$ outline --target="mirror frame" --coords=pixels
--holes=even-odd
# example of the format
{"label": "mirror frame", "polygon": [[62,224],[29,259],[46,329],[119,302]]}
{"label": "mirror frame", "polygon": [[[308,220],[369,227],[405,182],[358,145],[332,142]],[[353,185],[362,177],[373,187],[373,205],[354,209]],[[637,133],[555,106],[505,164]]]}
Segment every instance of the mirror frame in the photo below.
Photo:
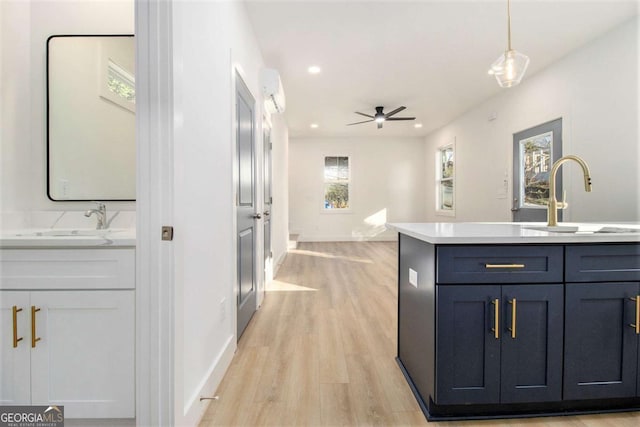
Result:
{"label": "mirror frame", "polygon": [[[84,199],[56,199],[51,196],[51,152],[50,129],[50,73],[49,69],[50,51],[50,41],[55,38],[70,37],[124,37],[135,38],[135,34],[56,34],[48,37],[46,41],[46,55],[45,59],[46,73],[45,83],[46,87],[45,91],[46,93],[46,190],[47,198],[54,202],[83,202],[99,200],[102,201],[116,201],[127,202],[136,201],[136,197],[129,199],[114,199],[97,197]],[[135,134],[134,136],[134,144],[135,142]]]}

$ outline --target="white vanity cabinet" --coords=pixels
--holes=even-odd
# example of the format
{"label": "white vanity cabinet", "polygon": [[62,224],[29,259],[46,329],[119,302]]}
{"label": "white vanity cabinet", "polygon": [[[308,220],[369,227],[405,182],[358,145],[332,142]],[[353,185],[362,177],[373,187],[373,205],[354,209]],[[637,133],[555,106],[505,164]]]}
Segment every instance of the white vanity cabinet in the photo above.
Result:
{"label": "white vanity cabinet", "polygon": [[133,418],[135,414],[134,348],[135,330],[134,248],[68,248],[62,249],[3,249],[0,253],[0,308],[1,316],[0,339],[0,405],[28,404],[39,405],[65,405],[65,418]]}

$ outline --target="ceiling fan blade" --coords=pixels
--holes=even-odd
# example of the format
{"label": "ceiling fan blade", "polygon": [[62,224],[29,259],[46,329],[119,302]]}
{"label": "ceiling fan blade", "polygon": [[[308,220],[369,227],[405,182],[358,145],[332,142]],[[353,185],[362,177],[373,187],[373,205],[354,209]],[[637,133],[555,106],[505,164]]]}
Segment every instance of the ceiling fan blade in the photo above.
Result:
{"label": "ceiling fan blade", "polygon": [[385,120],[391,121],[395,121],[410,120],[414,120],[417,118],[413,117],[401,117],[395,118],[391,117],[393,118],[388,118]]}
{"label": "ceiling fan blade", "polygon": [[358,122],[347,124],[347,126],[355,125],[359,124],[366,123],[374,121],[373,119],[371,120],[369,120]]}
{"label": "ceiling fan blade", "polygon": [[374,116],[367,114],[359,112],[355,112],[355,113],[369,118],[374,119]]}
{"label": "ceiling fan blade", "polygon": [[385,114],[385,117],[388,118],[393,115],[407,108],[404,106],[402,106],[390,112]]}
{"label": "ceiling fan blade", "polygon": [[377,124],[377,128],[379,129],[383,128],[383,124],[382,122],[378,122]]}

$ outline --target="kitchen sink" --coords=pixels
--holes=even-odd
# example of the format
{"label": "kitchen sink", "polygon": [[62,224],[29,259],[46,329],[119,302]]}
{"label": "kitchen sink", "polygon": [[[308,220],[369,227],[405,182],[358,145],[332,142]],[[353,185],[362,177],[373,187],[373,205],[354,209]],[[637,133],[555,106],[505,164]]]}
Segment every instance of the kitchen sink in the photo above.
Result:
{"label": "kitchen sink", "polygon": [[599,224],[578,224],[574,225],[541,226],[523,227],[527,229],[558,233],[586,233],[640,233],[640,228],[636,228],[620,226],[611,226]]}

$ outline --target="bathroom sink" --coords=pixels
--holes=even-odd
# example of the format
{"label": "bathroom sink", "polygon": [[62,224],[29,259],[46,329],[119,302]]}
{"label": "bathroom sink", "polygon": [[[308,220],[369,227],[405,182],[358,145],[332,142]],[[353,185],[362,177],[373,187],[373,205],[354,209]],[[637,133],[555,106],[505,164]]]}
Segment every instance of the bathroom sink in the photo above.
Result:
{"label": "bathroom sink", "polygon": [[0,232],[0,248],[31,248],[48,247],[52,248],[61,247],[91,247],[114,246],[135,246],[136,236],[136,232],[135,228],[111,228],[99,230],[90,228],[31,228],[29,229],[5,230]]}
{"label": "bathroom sink", "polygon": [[122,229],[53,229],[46,230],[41,230],[25,232],[25,233],[16,234],[16,236],[33,237],[72,237],[76,236],[81,237],[91,237],[89,236],[103,237],[124,230]]}
{"label": "bathroom sink", "polygon": [[534,230],[558,233],[574,233],[572,234],[585,233],[640,233],[640,228],[636,228],[617,226],[607,226],[600,224],[577,224],[575,225],[540,226],[523,227],[523,228]]}

